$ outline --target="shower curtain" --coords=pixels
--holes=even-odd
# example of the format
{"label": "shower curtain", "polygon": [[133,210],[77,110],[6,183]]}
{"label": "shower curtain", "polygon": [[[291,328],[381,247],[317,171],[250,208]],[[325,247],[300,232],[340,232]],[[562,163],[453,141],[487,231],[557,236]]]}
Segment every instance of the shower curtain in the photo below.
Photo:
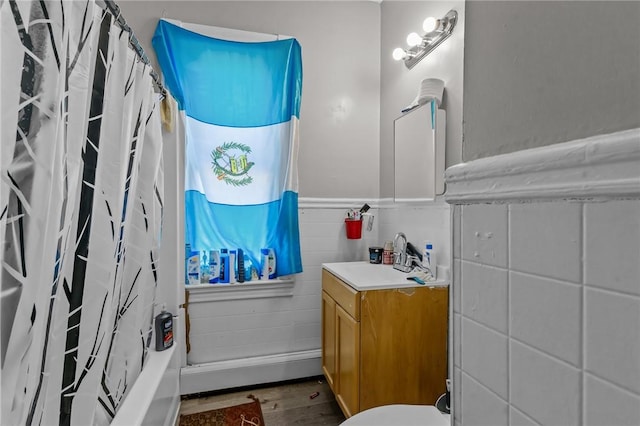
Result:
{"label": "shower curtain", "polygon": [[153,318],[162,214],[163,174],[158,96],[154,91],[149,66],[139,61],[129,45],[129,33],[122,30],[110,14],[91,1],[28,1],[0,0],[1,104],[0,199],[1,359],[2,402],[0,424],[13,425],[21,424],[108,425],[143,367],[150,342]]}

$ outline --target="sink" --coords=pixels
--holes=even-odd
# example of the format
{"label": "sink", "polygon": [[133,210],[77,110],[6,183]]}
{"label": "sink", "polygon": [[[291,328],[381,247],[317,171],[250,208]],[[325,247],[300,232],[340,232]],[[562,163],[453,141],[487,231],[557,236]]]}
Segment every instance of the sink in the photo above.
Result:
{"label": "sink", "polygon": [[[395,269],[391,265],[375,264],[367,262],[337,262],[323,264],[324,268],[338,277],[355,289],[361,291],[376,289],[387,289],[396,288],[417,287],[422,285],[414,281],[407,279],[408,274]],[[447,282],[443,280],[437,280],[426,284],[429,286],[438,286],[447,285]]]}

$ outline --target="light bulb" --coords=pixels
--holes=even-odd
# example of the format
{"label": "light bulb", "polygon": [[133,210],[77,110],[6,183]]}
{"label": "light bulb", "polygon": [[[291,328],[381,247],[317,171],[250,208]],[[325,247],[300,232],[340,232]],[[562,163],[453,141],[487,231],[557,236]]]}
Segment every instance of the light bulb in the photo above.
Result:
{"label": "light bulb", "polygon": [[403,59],[406,57],[406,53],[404,49],[397,47],[399,48],[394,49],[392,55],[394,60],[398,61]]}
{"label": "light bulb", "polygon": [[414,47],[412,46],[417,46],[421,44],[422,42],[422,37],[416,33],[414,32],[413,32],[408,35],[406,40],[408,45]]}
{"label": "light bulb", "polygon": [[423,25],[423,30],[427,33],[431,32],[437,29],[439,22],[438,20],[432,17],[429,17],[424,20]]}

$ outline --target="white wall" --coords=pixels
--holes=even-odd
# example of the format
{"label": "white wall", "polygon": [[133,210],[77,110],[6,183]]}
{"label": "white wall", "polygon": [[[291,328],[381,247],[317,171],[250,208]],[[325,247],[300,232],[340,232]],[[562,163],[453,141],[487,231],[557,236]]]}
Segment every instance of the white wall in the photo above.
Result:
{"label": "white wall", "polygon": [[158,20],[163,17],[189,22],[258,32],[283,34],[295,37],[301,43],[303,62],[303,90],[300,123],[299,180],[299,193],[301,197],[377,198],[379,194],[380,70],[380,5],[374,2],[354,1],[282,1],[124,1],[120,4],[123,14],[158,70],[151,39]]}
{"label": "white wall", "polygon": [[[393,139],[393,121],[402,115],[401,110],[411,103],[416,96],[422,80],[426,78],[439,78],[445,82],[445,91],[441,108],[445,109],[447,114],[445,163],[447,167],[461,162],[462,145],[463,57],[465,26],[465,1],[383,1],[381,5],[382,15],[380,55],[381,84],[380,91],[380,193],[382,198],[393,197],[394,188]],[[431,16],[438,18],[442,17],[451,9],[458,11],[458,22],[451,36],[441,45],[410,70],[400,61],[393,60],[391,53],[396,46],[406,48],[406,36],[413,31],[422,34],[422,23],[425,18]]]}
{"label": "white wall", "polygon": [[466,32],[464,62],[464,161],[606,133],[640,127],[640,24],[640,2],[591,1],[587,2],[563,1],[468,1],[466,5]]}
{"label": "white wall", "polygon": [[640,281],[640,129],[477,160],[447,170],[450,191],[446,198],[454,204],[454,280],[453,285],[454,333],[454,419],[456,425],[629,425],[640,425]]}
{"label": "white wall", "polygon": [[[396,103],[389,114],[380,114],[381,37],[389,47],[403,41],[409,31],[418,30],[428,11],[420,7],[420,15],[397,34],[393,31],[381,35],[381,4],[373,2],[147,2],[121,2],[123,13],[150,57],[154,57],[150,41],[158,19],[164,17],[190,22],[261,32],[286,34],[297,38],[302,46],[304,74],[299,165],[300,191],[300,230],[304,273],[297,275],[292,296],[261,298],[196,308],[192,306],[191,353],[186,357],[190,366],[182,371],[182,394],[320,374],[321,264],[326,262],[367,260],[369,246],[380,246],[401,230],[416,245],[428,239],[437,246],[439,263],[450,265],[449,208],[442,200],[423,206],[397,206],[380,199],[381,165],[392,164],[392,157],[385,150],[382,161],[380,145],[381,118],[386,121],[385,128],[392,129],[395,112],[413,100],[421,80],[420,65],[409,74],[402,63],[392,62],[395,85],[411,79],[403,91],[393,91],[384,96]],[[343,220],[347,207],[360,207],[366,201],[376,216],[374,230],[361,240],[346,240]],[[437,49],[445,53],[447,44],[460,47],[464,26],[460,22],[454,36]],[[444,80],[458,81],[461,71],[461,46],[451,75],[440,74]],[[164,242],[178,247],[176,259],[180,257],[181,233],[169,233]],[[404,2],[398,5],[403,14],[410,15],[415,6],[426,5],[431,2]],[[452,84],[451,93],[458,95],[457,114],[461,111],[461,82]],[[167,187],[180,180],[179,166],[172,178],[167,170]],[[443,3],[434,15],[444,15],[453,3]],[[167,143],[177,144],[175,134],[166,134]],[[453,95],[447,94],[444,101],[453,106]],[[387,169],[386,181],[392,178],[393,169]],[[388,141],[385,149],[393,153],[393,144]],[[386,25],[397,18],[391,11]],[[171,155],[169,161],[180,160],[179,155]],[[176,230],[182,226],[178,217],[175,222]],[[181,203],[177,184],[176,203]]]}

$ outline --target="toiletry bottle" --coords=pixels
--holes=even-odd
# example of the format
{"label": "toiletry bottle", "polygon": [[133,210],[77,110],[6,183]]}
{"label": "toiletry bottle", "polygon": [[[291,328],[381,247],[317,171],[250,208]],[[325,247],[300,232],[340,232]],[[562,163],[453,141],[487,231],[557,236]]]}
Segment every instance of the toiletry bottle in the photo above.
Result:
{"label": "toiletry bottle", "polygon": [[260,267],[261,267],[260,279],[263,280],[267,280],[269,276],[269,249],[265,248],[261,248],[261,257],[260,261],[261,261]]}
{"label": "toiletry bottle", "polygon": [[429,269],[434,279],[436,278],[436,270],[437,266],[435,250],[433,248],[433,244],[430,242],[426,242],[424,246],[422,264],[422,266]]}
{"label": "toiletry bottle", "polygon": [[383,252],[382,263],[386,265],[389,265],[393,263],[393,242],[391,241],[386,241],[383,248]]}
{"label": "toiletry bottle", "polygon": [[210,253],[209,260],[210,264],[209,271],[210,278],[209,279],[209,283],[218,283],[220,274],[220,252],[217,250],[211,250]]}
{"label": "toiletry bottle", "polygon": [[232,283],[236,283],[236,279],[237,275],[236,273],[237,263],[237,251],[235,250],[229,250],[229,283],[234,284]]}
{"label": "toiletry bottle", "polygon": [[191,252],[191,246],[188,242],[185,245],[185,265],[184,263],[185,271],[185,284],[189,284],[188,274],[189,264],[189,260]]}
{"label": "toiletry bottle", "polygon": [[200,256],[199,251],[191,250],[189,254],[187,265],[187,271],[188,279],[187,283],[191,285],[196,285],[200,283]]}
{"label": "toiletry bottle", "polygon": [[239,283],[241,283],[245,282],[245,271],[244,260],[245,258],[243,250],[239,248],[237,251],[237,258],[238,256],[237,263],[237,279]]}
{"label": "toiletry bottle", "polygon": [[230,283],[229,271],[230,267],[229,262],[229,255],[226,249],[222,249],[220,257],[220,270],[219,283]]}
{"label": "toiletry bottle", "polygon": [[252,261],[251,260],[247,254],[244,255],[245,276],[245,281],[251,281],[254,279],[252,275],[253,265]]}
{"label": "toiletry bottle", "polygon": [[276,274],[276,258],[275,251],[273,248],[269,248],[268,260],[269,264],[268,277],[270,279],[275,279],[277,275]]}
{"label": "toiletry bottle", "polygon": [[163,304],[161,313],[156,316],[155,321],[155,335],[156,351],[162,351],[171,347],[173,343],[173,330],[172,315],[165,310],[165,305]]}
{"label": "toiletry bottle", "polygon": [[209,259],[207,255],[207,251],[205,250],[202,255],[201,269],[200,274],[200,282],[203,283],[209,283],[210,275],[210,264]]}

